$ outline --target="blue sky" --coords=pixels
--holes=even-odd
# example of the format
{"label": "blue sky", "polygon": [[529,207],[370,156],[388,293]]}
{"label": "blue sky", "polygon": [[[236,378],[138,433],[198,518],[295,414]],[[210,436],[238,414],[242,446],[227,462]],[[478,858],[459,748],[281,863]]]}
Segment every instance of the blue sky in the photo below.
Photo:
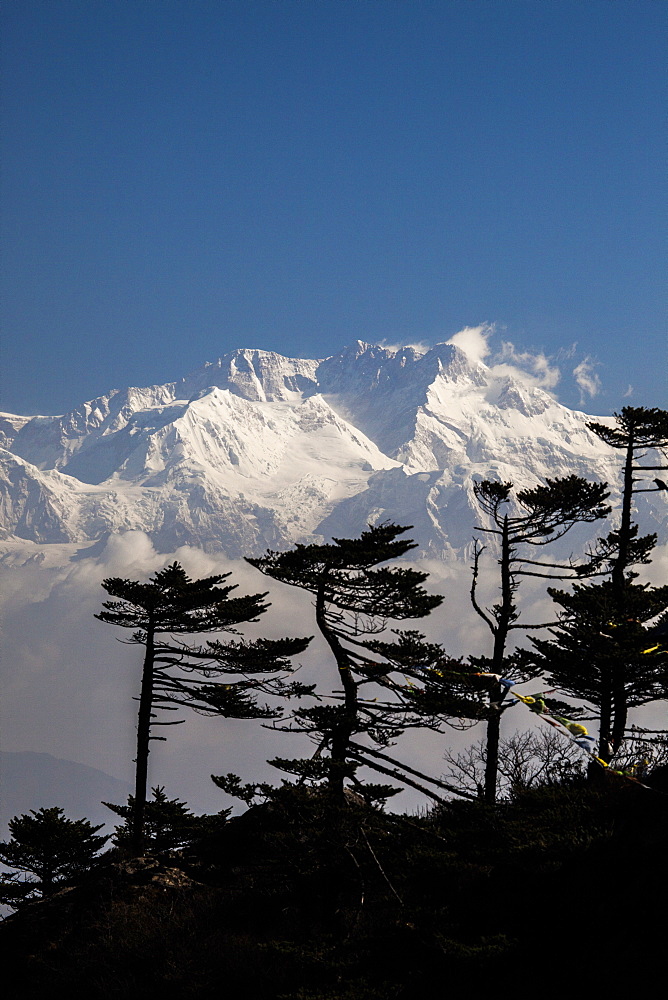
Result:
{"label": "blue sky", "polygon": [[[327,356],[355,339],[435,343],[470,325],[497,324],[489,345],[507,355],[543,356],[562,371],[556,394],[565,403],[605,414],[625,404],[665,406],[665,144],[667,4],[659,0],[326,0],[15,0],[2,6],[2,248],[3,408],[14,412],[60,412],[113,387],[168,381],[236,347],[256,347],[304,357]],[[584,362],[595,396],[583,395],[571,371]]]}

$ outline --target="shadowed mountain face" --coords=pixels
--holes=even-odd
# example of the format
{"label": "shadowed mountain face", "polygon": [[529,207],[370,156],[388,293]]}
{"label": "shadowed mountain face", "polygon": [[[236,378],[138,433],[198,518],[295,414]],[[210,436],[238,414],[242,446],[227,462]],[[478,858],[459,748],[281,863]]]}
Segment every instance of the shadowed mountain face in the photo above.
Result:
{"label": "shadowed mountain face", "polygon": [[[422,552],[438,559],[466,556],[477,511],[471,483],[480,478],[511,480],[520,488],[570,473],[617,483],[620,458],[586,429],[587,415],[562,407],[546,392],[469,360],[458,347],[442,343],[423,353],[412,348],[393,350],[359,342],[324,361],[292,359],[257,350],[238,350],[176,382],[160,386],[115,390],[62,416],[23,418],[4,414],[2,427],[5,450],[0,468],[0,515],[3,534],[38,542],[91,542],[109,533],[138,529],[146,532],[161,552],[185,543],[235,558],[326,536],[333,531],[352,533],[385,518],[412,524]],[[652,530],[665,531],[668,506],[664,494],[639,498]]]}

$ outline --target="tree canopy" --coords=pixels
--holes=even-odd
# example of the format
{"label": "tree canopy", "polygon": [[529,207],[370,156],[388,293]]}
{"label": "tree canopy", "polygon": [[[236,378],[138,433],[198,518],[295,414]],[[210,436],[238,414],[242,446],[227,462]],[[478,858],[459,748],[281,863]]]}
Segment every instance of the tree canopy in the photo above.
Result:
{"label": "tree canopy", "polygon": [[63,883],[89,869],[94,859],[110,837],[97,835],[103,824],[94,827],[87,819],[69,820],[61,807],[32,810],[9,821],[10,840],[0,843],[0,861],[17,872],[24,873],[29,878],[20,879],[15,874],[2,877],[0,887],[0,901],[16,906],[31,899],[50,895]]}
{"label": "tree canopy", "polygon": [[[576,585],[571,593],[548,587],[548,591],[561,610],[559,627],[553,631],[551,640],[533,640],[541,655],[541,665],[551,679],[567,694],[588,700],[600,712],[599,755],[606,764],[619,750],[625,737],[629,709],[666,695],[666,646],[648,641],[643,625],[668,608],[668,588],[637,584],[635,566],[648,563],[656,543],[656,533],[641,536],[633,515],[634,497],[642,493],[667,491],[668,485],[652,473],[666,468],[665,449],[668,445],[668,410],[624,407],[611,425],[591,421],[587,426],[605,443],[623,453],[621,476],[621,509],[617,525],[595,545],[590,555],[590,561],[597,571],[609,574],[609,578],[598,584]],[[658,459],[648,458],[648,452],[658,455]]]}
{"label": "tree canopy", "polygon": [[[477,526],[476,530],[493,537],[497,541],[501,599],[490,608],[483,609],[478,601],[477,592],[480,558],[486,547],[475,543],[471,596],[473,607],[492,633],[494,643],[492,657],[471,657],[482,676],[487,675],[488,704],[485,797],[493,803],[496,793],[501,714],[510,704],[504,701],[506,692],[500,678],[527,679],[526,658],[519,652],[508,658],[506,651],[510,631],[542,628],[546,623],[527,624],[521,621],[516,596],[521,578],[527,576],[551,579],[577,579],[597,568],[591,559],[581,563],[554,563],[532,557],[536,548],[545,546],[562,537],[578,523],[589,523],[605,517],[611,511],[605,502],[608,496],[607,483],[592,483],[573,475],[561,479],[547,479],[545,484],[513,493],[513,484],[484,480],[474,484],[475,495],[482,510],[488,517],[488,523]],[[507,510],[514,502],[515,512]]]}
{"label": "tree canopy", "polygon": [[[334,538],[330,544],[299,545],[284,553],[270,551],[263,557],[246,560],[269,577],[310,591],[315,597],[315,621],[329,648],[341,686],[332,703],[296,709],[287,728],[309,734],[316,744],[315,756],[308,761],[275,759],[276,765],[303,778],[325,779],[333,792],[342,797],[346,779],[361,788],[356,772],[361,764],[414,785],[416,774],[377,749],[386,746],[410,723],[410,713],[402,696],[406,682],[397,683],[393,676],[402,659],[400,639],[382,643],[373,638],[386,630],[390,621],[424,617],[443,602],[441,596],[429,594],[422,586],[428,575],[409,567],[381,565],[404,555],[417,546],[412,540],[400,537],[411,528],[388,523],[368,527],[358,539]],[[420,634],[412,633],[411,656],[424,663],[431,653]],[[378,798],[396,791],[391,786],[377,786]],[[365,689],[372,685],[380,689],[379,697],[372,697]]]}
{"label": "tree canopy", "polygon": [[[228,596],[237,586],[224,584],[230,573],[192,581],[181,565],[176,562],[155,574],[148,583],[116,578],[105,579],[102,585],[107,592],[118,600],[103,602],[104,610],[95,616],[101,621],[134,631],[130,641],[145,648],[138,716],[135,793],[133,801],[133,850],[140,854],[143,845],[150,740],[165,739],[151,734],[152,726],[176,724],[181,721],[155,721],[155,710],[172,711],[184,705],[223,716],[242,718],[272,717],[274,710],[257,703],[257,692],[298,695],[302,688],[285,686],[281,678],[267,677],[281,671],[290,672],[289,658],[305,650],[309,639],[208,641],[205,645],[193,646],[174,636],[221,632],[237,634],[236,626],[245,622],[255,622],[270,606],[265,602],[266,592],[239,597]],[[231,674],[242,675],[236,682],[215,682],[214,677]]]}

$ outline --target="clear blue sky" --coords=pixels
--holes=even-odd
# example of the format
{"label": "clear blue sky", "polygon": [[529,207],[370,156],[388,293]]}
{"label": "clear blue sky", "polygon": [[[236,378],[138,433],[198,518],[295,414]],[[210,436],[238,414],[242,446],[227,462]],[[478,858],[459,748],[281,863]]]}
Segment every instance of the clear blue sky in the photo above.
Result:
{"label": "clear blue sky", "polygon": [[[660,0],[167,0],[8,0],[2,6],[2,256],[3,408],[15,412],[60,412],[113,387],[169,381],[237,346],[257,347],[305,357],[327,356],[354,339],[437,342],[465,326],[493,321],[518,350],[554,354],[578,341],[576,359],[592,355],[602,388],[589,411],[605,413],[624,404],[665,406],[665,182],[666,48],[668,5]],[[564,381],[559,397],[578,406],[576,385]]]}

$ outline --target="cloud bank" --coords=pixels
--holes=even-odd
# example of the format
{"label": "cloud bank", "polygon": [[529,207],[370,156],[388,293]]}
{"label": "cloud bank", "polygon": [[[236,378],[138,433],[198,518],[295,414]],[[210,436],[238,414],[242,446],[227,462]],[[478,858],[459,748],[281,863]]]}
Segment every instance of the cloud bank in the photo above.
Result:
{"label": "cloud bank", "polygon": [[[16,550],[15,565],[3,573],[11,585],[4,589],[4,658],[7,665],[3,703],[3,745],[5,750],[43,753],[93,767],[120,779],[132,782],[137,703],[141,674],[141,648],[126,643],[128,633],[94,619],[107,595],[100,584],[106,578],[145,579],[173,561],[179,561],[192,578],[230,572],[229,583],[239,584],[239,594],[269,591],[270,608],[256,623],[242,626],[241,631],[250,638],[316,634],[310,594],[264,577],[249,564],[184,546],[171,553],[157,553],[145,533],[133,531],[111,536],[97,556],[70,545],[54,546],[48,557],[50,564],[25,561],[38,547],[27,542]],[[256,721],[202,717],[191,711],[183,711],[184,724],[166,729],[167,742],[151,745],[149,783],[164,785],[169,795],[185,799],[195,811],[214,811],[231,803],[210,781],[210,775],[234,771],[247,780],[280,781],[280,773],[265,762],[276,755],[289,758],[312,754],[313,747],[305,737],[266,730]],[[445,595],[443,607],[427,618],[412,624],[434,641],[442,641],[453,655],[490,652],[491,637],[469,604],[469,566],[424,559],[415,565],[429,573],[427,590]],[[450,733],[444,737],[412,732],[402,742],[401,753],[408,761],[439,774],[444,740],[452,747],[469,737]],[[299,680],[320,685],[325,695],[339,686],[331,655],[318,635],[300,658]],[[481,576],[481,591],[490,602],[496,599],[496,565],[491,561]],[[398,805],[407,808],[419,803],[420,797],[404,792]],[[533,602],[540,591],[532,586],[525,595]]]}
{"label": "cloud bank", "polygon": [[[495,324],[486,323],[477,326],[465,327],[445,342],[457,346],[475,363],[485,363],[493,375],[511,377],[527,385],[539,388],[556,397],[554,390],[562,380],[562,363],[575,357],[577,344],[562,348],[553,355],[540,351],[518,350],[513,342],[502,339],[499,346],[495,345],[497,329]],[[601,390],[601,380],[595,370],[600,363],[588,354],[572,370],[572,376],[580,393],[580,405],[599,394]]]}

